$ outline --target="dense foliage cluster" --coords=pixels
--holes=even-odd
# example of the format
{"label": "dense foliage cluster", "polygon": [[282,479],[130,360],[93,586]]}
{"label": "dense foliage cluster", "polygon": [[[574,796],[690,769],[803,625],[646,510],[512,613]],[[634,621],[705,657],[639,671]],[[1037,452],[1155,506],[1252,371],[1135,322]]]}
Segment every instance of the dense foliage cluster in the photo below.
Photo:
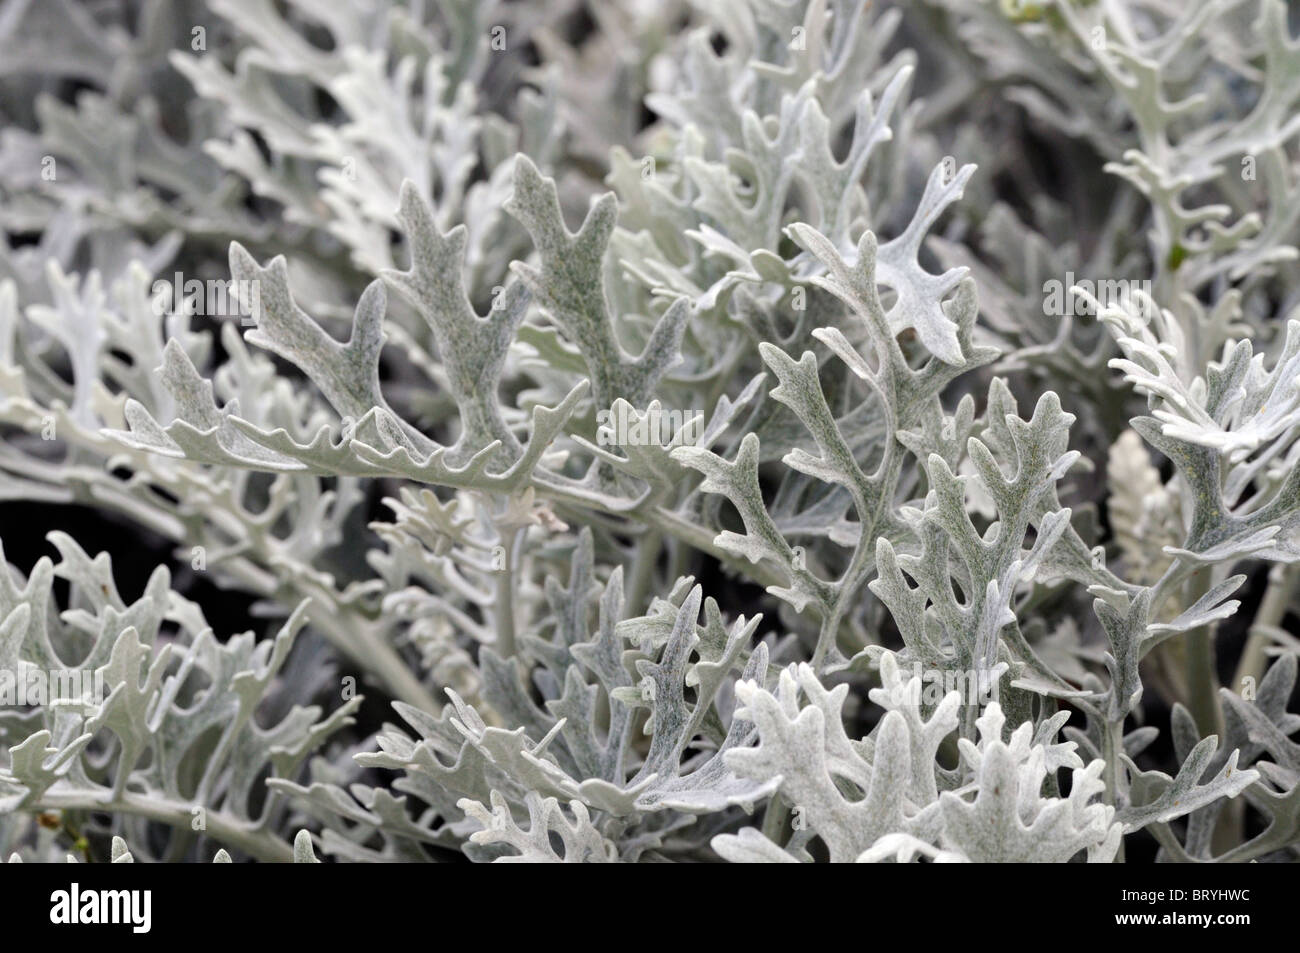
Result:
{"label": "dense foliage cluster", "polygon": [[[1295,705],[1300,514],[1300,71],[1300,17],[1281,0],[550,0],[509,4],[476,0],[0,0],[0,539],[0,849],[22,860],[663,861],[1294,861],[1300,851],[1300,718]],[[66,509],[87,537],[37,524]]]}

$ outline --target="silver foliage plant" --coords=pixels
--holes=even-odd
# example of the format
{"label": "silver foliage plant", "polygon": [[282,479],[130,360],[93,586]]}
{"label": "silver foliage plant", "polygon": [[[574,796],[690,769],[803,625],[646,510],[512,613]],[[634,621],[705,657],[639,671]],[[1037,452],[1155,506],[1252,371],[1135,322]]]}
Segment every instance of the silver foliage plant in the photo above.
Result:
{"label": "silver foliage plant", "polygon": [[[53,692],[0,708],[0,850],[18,860],[503,861],[959,862],[1294,861],[1300,853],[1296,564],[1300,559],[1300,327],[1300,25],[1282,0],[915,0],[694,0],[532,3],[267,0],[0,1],[0,483],[6,544],[33,531],[21,507],[77,507],[140,536],[166,544],[139,597],[120,593],[111,561],[59,531],[27,572],[0,559],[0,669],[10,688],[52,671],[103,683],[99,696]],[[198,576],[253,606],[243,634],[216,631],[189,589]],[[173,274],[231,287],[226,315],[166,303]]]}

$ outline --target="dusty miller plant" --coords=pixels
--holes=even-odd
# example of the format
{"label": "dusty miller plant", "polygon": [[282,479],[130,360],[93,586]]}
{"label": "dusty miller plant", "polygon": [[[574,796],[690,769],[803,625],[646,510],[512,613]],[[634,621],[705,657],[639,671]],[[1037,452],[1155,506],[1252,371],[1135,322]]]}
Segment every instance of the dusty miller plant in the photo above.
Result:
{"label": "dusty miller plant", "polygon": [[[1300,848],[1295,565],[1300,559],[1300,153],[1300,25],[1281,0],[993,0],[524,3],[273,0],[0,1],[0,539],[0,850],[20,860],[142,860],[930,862],[1294,861]],[[230,289],[222,313],[167,286]],[[111,556],[51,524],[66,510]],[[52,690],[18,699],[12,690],[55,677]]]}

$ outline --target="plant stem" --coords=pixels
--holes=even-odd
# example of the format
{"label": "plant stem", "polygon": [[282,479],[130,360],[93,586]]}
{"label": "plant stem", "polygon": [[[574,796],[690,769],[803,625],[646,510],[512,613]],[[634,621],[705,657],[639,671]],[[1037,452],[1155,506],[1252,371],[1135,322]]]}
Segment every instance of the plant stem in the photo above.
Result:
{"label": "plant stem", "polygon": [[1231,689],[1240,692],[1246,678],[1252,678],[1257,683],[1263,677],[1266,666],[1265,650],[1273,641],[1267,630],[1280,626],[1289,606],[1296,577],[1294,567],[1278,563],[1270,570],[1266,592],[1252,624],[1242,655],[1235,673]]}
{"label": "plant stem", "polygon": [[[1212,735],[1223,737],[1223,716],[1218,697],[1218,683],[1215,668],[1214,636],[1215,627],[1211,624],[1190,631],[1185,637],[1188,706],[1202,738]],[[1204,568],[1195,574],[1189,587],[1193,591],[1188,595],[1187,605],[1191,605],[1210,588],[1210,571]]]}
{"label": "plant stem", "polygon": [[512,658],[517,654],[514,597],[517,545],[526,530],[516,529],[502,532],[503,565],[497,572],[494,617],[496,636],[495,648],[504,660]]}
{"label": "plant stem", "polygon": [[[106,791],[103,796],[47,793],[36,803],[24,806],[24,810],[36,812],[51,810],[76,810],[127,814],[142,817],[185,830],[189,829],[193,818],[192,805],[158,796],[127,792],[116,798]],[[238,849],[261,861],[283,863],[290,863],[293,859],[293,847],[268,833],[252,822],[243,822],[226,817],[215,811],[207,811],[205,834],[227,846]]]}
{"label": "plant stem", "polygon": [[625,591],[625,605],[628,612],[635,613],[645,611],[649,590],[654,578],[654,569],[664,541],[663,533],[658,530],[649,530],[637,541],[637,553]]}
{"label": "plant stem", "polygon": [[[1123,751],[1123,719],[1106,722],[1103,729],[1102,744],[1102,753],[1105,765],[1103,773],[1105,803],[1118,809],[1122,806],[1124,782],[1121,758]],[[1125,848],[1122,838],[1115,859],[1116,864],[1125,861]]]}

